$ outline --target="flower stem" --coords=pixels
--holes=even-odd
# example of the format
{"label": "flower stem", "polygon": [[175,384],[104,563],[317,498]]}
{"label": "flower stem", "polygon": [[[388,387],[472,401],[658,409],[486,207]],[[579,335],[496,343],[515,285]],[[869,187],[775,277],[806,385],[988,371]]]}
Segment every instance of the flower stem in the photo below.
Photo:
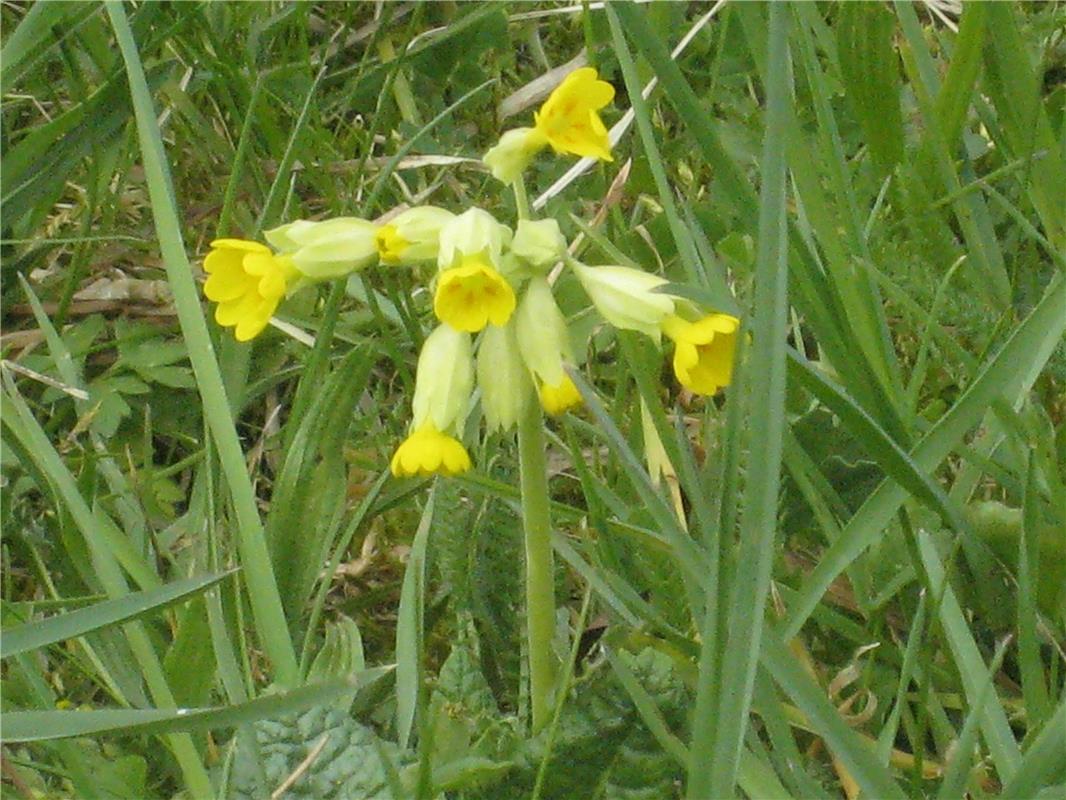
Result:
{"label": "flower stem", "polygon": [[516,215],[519,220],[526,220],[530,219],[530,209],[527,191],[523,178],[520,174],[512,184],[515,196],[516,206]]}
{"label": "flower stem", "polygon": [[549,722],[551,714],[551,696],[554,682],[555,662],[552,645],[555,619],[553,557],[550,539],[551,526],[542,414],[538,403],[532,397],[520,414],[518,426],[522,511],[525,541],[526,575],[526,609],[532,721],[534,733]]}

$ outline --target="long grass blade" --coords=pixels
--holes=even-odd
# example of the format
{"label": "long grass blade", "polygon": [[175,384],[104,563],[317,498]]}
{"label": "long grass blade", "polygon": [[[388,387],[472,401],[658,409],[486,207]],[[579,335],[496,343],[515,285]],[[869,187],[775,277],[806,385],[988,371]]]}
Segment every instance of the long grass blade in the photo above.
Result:
{"label": "long grass blade", "polygon": [[213,350],[184,243],[165,151],[137,47],[122,3],[110,0],[106,5],[126,67],[134,106],[143,160],[155,224],[177,312],[203,403],[203,413],[217,445],[221,462],[238,520],[239,549],[256,628],[275,671],[275,679],[280,685],[293,686],[298,679],[298,666],[271,563],[252,485],[246,470],[244,458],[233,422],[220,371]]}
{"label": "long grass blade", "polygon": [[[788,30],[791,12],[783,3],[770,6],[766,124],[761,165],[761,188],[752,334],[750,415],[761,423],[752,429],[740,531],[740,545],[728,616],[728,637],[723,650],[720,676],[701,675],[698,689],[688,777],[688,798],[733,796],[763,634],[763,620],[773,556],[784,427],[788,286],[785,143],[789,113],[791,75],[788,60]],[[705,706],[709,682],[721,680],[717,714]]]}
{"label": "long grass blade", "polygon": [[134,593],[118,599],[105,601],[91,606],[5,630],[0,638],[0,658],[6,658],[34,649],[77,637],[108,626],[142,617],[203,592],[233,572],[208,575],[176,581],[156,590]]}

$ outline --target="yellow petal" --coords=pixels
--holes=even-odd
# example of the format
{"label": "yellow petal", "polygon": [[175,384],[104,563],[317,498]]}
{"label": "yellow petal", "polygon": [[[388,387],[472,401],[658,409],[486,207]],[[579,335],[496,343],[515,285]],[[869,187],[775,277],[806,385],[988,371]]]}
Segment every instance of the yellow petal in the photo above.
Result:
{"label": "yellow petal", "polygon": [[213,249],[248,252],[270,253],[269,248],[260,243],[248,240],[228,238],[221,238],[210,242]]}
{"label": "yellow petal", "polygon": [[253,284],[240,268],[228,264],[223,267],[215,269],[209,276],[203,287],[204,295],[209,299],[216,302],[223,302],[237,299],[249,290]]}
{"label": "yellow petal", "polygon": [[542,385],[539,391],[539,396],[543,410],[550,415],[557,415],[582,404],[583,398],[575,385],[569,376],[565,376],[562,382],[556,386]]}
{"label": "yellow petal", "polygon": [[434,298],[434,310],[438,318],[460,331],[472,332],[481,331],[489,321],[498,326],[505,325],[516,307],[516,297],[509,283],[493,268],[479,259],[468,259],[460,266],[445,270],[440,274]]}

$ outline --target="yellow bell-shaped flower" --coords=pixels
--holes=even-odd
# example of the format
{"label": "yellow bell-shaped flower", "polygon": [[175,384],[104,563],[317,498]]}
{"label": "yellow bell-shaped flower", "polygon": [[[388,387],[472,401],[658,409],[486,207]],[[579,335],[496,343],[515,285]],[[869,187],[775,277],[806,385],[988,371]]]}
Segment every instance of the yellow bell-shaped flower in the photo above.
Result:
{"label": "yellow bell-shaped flower", "polygon": [[204,285],[204,296],[217,303],[215,318],[220,325],[235,328],[235,337],[240,341],[250,340],[264,329],[290,285],[298,276],[288,257],[275,255],[269,248],[256,242],[238,239],[219,239],[212,242],[212,250],[204,259],[203,266],[208,278]]}
{"label": "yellow bell-shaped flower", "polygon": [[611,161],[610,144],[607,131],[597,112],[611,102],[615,93],[612,85],[598,79],[598,73],[594,68],[584,67],[571,72],[552,93],[535,115],[535,129],[540,132],[556,152]]}
{"label": "yellow bell-shaped flower", "polygon": [[456,475],[468,471],[472,465],[469,454],[458,440],[437,430],[431,422],[427,422],[404,440],[394,454],[390,464],[392,473],[398,477],[408,477],[433,474]]}
{"label": "yellow bell-shaped flower", "polygon": [[739,319],[726,314],[712,313],[692,323],[676,316],[667,317],[663,322],[662,330],[675,344],[673,364],[675,374],[683,386],[698,394],[711,395],[731,383]]}
{"label": "yellow bell-shaped flower", "polygon": [[514,290],[499,270],[503,259],[503,251],[512,239],[511,230],[498,222],[489,213],[477,208],[471,208],[446,223],[440,231],[438,259],[439,270],[434,297],[434,310],[438,318],[460,331],[477,332],[490,323],[499,326],[506,324],[516,305]]}

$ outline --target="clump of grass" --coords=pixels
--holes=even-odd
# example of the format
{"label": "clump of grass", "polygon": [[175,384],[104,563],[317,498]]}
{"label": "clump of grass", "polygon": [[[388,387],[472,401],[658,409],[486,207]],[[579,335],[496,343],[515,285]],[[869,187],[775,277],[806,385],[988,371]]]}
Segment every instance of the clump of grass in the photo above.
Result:
{"label": "clump of grass", "polygon": [[[1063,790],[1064,612],[1055,584],[1066,520],[1063,229],[1060,11],[1052,5],[967,4],[957,21],[909,4],[630,6],[578,11],[542,5],[88,5],[43,3],[3,13],[3,474],[4,780],[17,796],[208,797],[242,787],[308,786],[331,763],[351,786],[394,796],[685,796],[1054,796]],[[607,125],[635,114],[614,158],[569,185],[577,217],[556,197],[544,207],[588,253],[629,257],[703,301],[750,319],[736,381],[723,398],[704,402],[679,392],[650,343],[575,319],[587,408],[548,429],[558,613],[554,646],[568,676],[545,731],[528,731],[522,665],[521,533],[514,450],[498,437],[480,443],[476,471],[432,488],[384,480],[431,313],[418,281],[384,270],[294,299],[255,347],[237,345],[202,316],[193,267],[215,236],[249,236],[296,216],[376,215],[413,201],[510,212],[476,161],[499,135],[498,102],[582,50],[619,91]],[[321,566],[291,577],[273,536],[300,543],[311,529],[328,547]],[[543,191],[567,165],[543,162],[530,180]],[[288,743],[278,764],[256,757],[255,741]],[[577,310],[578,286],[560,282],[563,309]],[[669,53],[689,29],[699,28],[681,55]],[[378,770],[358,784],[356,763]]]}

